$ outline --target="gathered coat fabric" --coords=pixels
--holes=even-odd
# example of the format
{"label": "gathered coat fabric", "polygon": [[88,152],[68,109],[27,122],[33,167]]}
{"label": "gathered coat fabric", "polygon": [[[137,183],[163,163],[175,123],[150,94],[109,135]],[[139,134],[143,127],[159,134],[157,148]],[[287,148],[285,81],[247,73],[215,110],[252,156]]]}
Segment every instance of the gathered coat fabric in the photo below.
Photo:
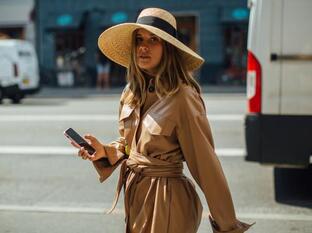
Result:
{"label": "gathered coat fabric", "polygon": [[247,231],[251,225],[242,222],[236,219],[234,208],[229,188],[219,161],[215,153],[213,138],[207,117],[204,103],[199,93],[193,88],[183,84],[177,93],[163,98],[158,98],[155,92],[147,92],[147,97],[143,107],[131,106],[128,101],[132,95],[131,91],[126,87],[121,96],[119,112],[119,126],[120,138],[109,144],[104,145],[106,155],[112,166],[108,167],[103,166],[102,159],[92,162],[99,174],[101,183],[108,178],[115,169],[120,165],[120,175],[117,187],[117,193],[114,205],[115,206],[121,189],[124,188],[124,198],[126,221],[126,233],[193,233],[197,232],[202,216],[202,206],[192,181],[183,174],[183,162],[185,161],[193,177],[204,194],[210,211],[209,220],[214,233],[239,233]]}

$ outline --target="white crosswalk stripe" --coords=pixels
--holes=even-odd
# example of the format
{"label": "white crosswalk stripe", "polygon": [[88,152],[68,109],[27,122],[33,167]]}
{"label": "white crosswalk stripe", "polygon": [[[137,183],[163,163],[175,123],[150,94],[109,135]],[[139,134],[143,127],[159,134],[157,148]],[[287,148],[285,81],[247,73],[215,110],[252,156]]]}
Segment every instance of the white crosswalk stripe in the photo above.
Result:
{"label": "white crosswalk stripe", "polygon": [[[106,213],[109,209],[96,207],[81,207],[51,206],[35,206],[29,205],[31,206],[23,205],[0,205],[0,211],[5,211],[28,212],[37,212],[60,213],[72,213],[95,214],[102,214]],[[268,220],[272,220],[277,221],[275,220],[296,221],[312,221],[312,215],[294,214],[269,213],[236,213],[237,217],[241,219]],[[124,215],[124,210],[119,208],[115,208],[114,212],[111,214],[118,215]],[[203,215],[203,218],[208,218],[208,213],[206,209]]]}
{"label": "white crosswalk stripe", "polygon": [[[118,120],[118,116],[114,114],[100,114],[84,115],[86,114],[76,115],[69,114],[67,115],[1,115],[0,118],[0,122],[29,122],[33,121],[38,122],[42,122],[49,121],[47,122],[68,121],[116,121]],[[243,121],[244,119],[244,115],[240,114],[208,114],[207,116],[210,121]]]}
{"label": "white crosswalk stripe", "polygon": [[[0,146],[0,155],[3,154],[17,154],[24,155],[22,154],[43,155],[65,155],[77,153],[77,149],[73,147],[68,147],[46,146],[26,146],[16,145],[13,145],[9,146]],[[219,148],[221,149],[216,149],[216,154],[220,157],[241,157],[245,155],[246,153],[244,149],[242,148]]]}

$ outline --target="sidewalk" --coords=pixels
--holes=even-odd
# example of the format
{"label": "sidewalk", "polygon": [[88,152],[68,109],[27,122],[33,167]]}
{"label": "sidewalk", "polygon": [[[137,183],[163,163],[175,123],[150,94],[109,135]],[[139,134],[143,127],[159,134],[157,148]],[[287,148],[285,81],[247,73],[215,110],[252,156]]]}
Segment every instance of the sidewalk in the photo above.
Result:
{"label": "sidewalk", "polygon": [[[39,98],[55,98],[53,97],[66,98],[70,97],[73,98],[78,98],[86,96],[93,96],[114,95],[120,95],[124,87],[117,87],[106,90],[101,90],[94,88],[77,88],[73,87],[69,88],[59,87],[54,88],[50,87],[43,87],[38,94],[37,94],[32,97]],[[227,94],[238,93],[242,94],[246,93],[246,86],[227,86],[205,85],[201,85],[202,92],[206,94]]]}

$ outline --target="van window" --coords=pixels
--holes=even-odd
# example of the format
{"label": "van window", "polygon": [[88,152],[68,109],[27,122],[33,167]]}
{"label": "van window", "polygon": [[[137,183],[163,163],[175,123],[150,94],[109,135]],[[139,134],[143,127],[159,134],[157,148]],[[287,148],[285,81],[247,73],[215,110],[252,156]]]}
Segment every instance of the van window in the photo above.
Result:
{"label": "van window", "polygon": [[30,57],[31,55],[31,53],[27,51],[19,51],[18,54],[20,57]]}

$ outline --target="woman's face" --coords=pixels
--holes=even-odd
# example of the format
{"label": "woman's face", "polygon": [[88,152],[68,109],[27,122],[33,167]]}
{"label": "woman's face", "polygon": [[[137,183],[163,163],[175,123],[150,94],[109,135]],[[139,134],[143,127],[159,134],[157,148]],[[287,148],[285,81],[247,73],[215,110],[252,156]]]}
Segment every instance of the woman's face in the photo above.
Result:
{"label": "woman's face", "polygon": [[136,32],[135,38],[136,42],[136,60],[138,67],[150,74],[156,74],[157,68],[160,63],[162,57],[163,51],[163,44],[162,39],[155,35],[144,29],[138,29]]}

